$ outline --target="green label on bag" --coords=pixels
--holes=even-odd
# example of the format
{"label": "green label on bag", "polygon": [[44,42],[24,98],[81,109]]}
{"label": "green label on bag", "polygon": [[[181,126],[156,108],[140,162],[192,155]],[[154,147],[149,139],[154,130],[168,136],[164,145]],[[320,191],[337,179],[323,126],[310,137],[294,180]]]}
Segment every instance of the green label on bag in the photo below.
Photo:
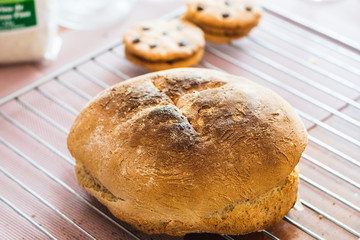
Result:
{"label": "green label on bag", "polygon": [[36,18],[35,5],[34,0],[0,0],[0,31],[25,28],[30,27],[36,25]]}

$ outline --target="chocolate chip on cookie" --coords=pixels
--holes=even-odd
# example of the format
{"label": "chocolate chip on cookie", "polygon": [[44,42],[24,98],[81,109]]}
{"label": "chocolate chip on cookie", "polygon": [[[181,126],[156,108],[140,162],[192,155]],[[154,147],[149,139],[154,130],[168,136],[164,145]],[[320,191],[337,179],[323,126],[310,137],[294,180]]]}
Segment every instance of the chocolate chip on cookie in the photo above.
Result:
{"label": "chocolate chip on cookie", "polygon": [[182,47],[189,45],[188,44],[188,42],[184,40],[184,41],[179,42],[179,46]]}
{"label": "chocolate chip on cookie", "polygon": [[223,18],[227,18],[231,15],[228,13],[223,13],[222,16]]}
{"label": "chocolate chip on cookie", "polygon": [[154,43],[149,45],[151,49],[152,48],[156,48],[158,46],[156,45],[158,44]]}
{"label": "chocolate chip on cookie", "polygon": [[157,20],[150,22],[140,23],[132,27],[125,32],[123,40],[125,47],[125,56],[132,62],[153,71],[179,67],[188,67],[197,64],[203,56],[205,41],[203,31],[195,25],[184,20],[176,19],[170,20]]}
{"label": "chocolate chip on cookie", "polygon": [[200,27],[204,31],[206,39],[215,42],[223,43],[232,41],[232,40],[246,36],[255,26],[257,26],[262,15],[262,8],[253,0],[228,0],[224,1],[216,0],[187,0],[187,11],[184,16],[184,19],[190,21]]}
{"label": "chocolate chip on cookie", "polygon": [[140,42],[140,39],[139,38],[135,38],[132,40],[132,44],[133,42],[135,44]]}
{"label": "chocolate chip on cookie", "polygon": [[204,10],[204,6],[202,5],[200,5],[197,7],[197,11],[203,11]]}

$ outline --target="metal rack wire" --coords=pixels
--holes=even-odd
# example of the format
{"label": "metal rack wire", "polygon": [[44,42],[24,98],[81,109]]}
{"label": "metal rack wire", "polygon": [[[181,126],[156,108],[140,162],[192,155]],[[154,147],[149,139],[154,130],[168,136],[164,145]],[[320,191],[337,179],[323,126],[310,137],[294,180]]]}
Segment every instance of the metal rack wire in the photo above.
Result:
{"label": "metal rack wire", "polygon": [[[205,57],[198,66],[222,70],[244,76],[272,88],[293,104],[309,131],[309,147],[302,156],[300,182],[300,202],[304,210],[293,210],[278,224],[272,228],[260,232],[262,237],[273,239],[302,239],[306,238],[325,239],[360,239],[360,123],[360,51],[356,46],[333,39],[325,33],[298,22],[283,15],[266,6],[266,13],[261,25],[246,38],[227,45],[207,44]],[[83,104],[92,99],[95,93],[115,83],[143,73],[144,70],[130,64],[124,59],[122,42],[116,42],[0,100],[0,150],[2,157],[0,165],[0,181],[5,183],[0,194],[0,208],[6,215],[8,219],[0,218],[0,224],[4,227],[9,218],[24,222],[25,230],[38,237],[61,238],[63,229],[67,230],[74,238],[92,239],[107,238],[113,234],[118,238],[125,239],[169,239],[169,236],[148,236],[113,218],[105,208],[88,195],[77,185],[73,172],[74,161],[66,150],[66,139],[71,123],[79,113]],[[39,220],[31,215],[28,205],[17,200],[23,197],[34,203],[39,202],[41,210],[47,208]],[[69,200],[93,217],[82,220],[84,213],[77,210],[69,211],[71,205],[63,203]],[[34,182],[41,181],[52,186],[61,194],[45,190]],[[15,235],[19,228],[5,232],[1,229],[0,238],[8,238]],[[45,215],[63,222],[63,226],[51,225]],[[98,222],[102,228],[94,230],[89,222]],[[242,239],[242,236],[218,236],[227,239]],[[300,37],[307,45],[299,42]],[[53,159],[50,163],[43,159]],[[183,239],[178,236],[170,239]],[[315,57],[316,61],[308,60]]]}

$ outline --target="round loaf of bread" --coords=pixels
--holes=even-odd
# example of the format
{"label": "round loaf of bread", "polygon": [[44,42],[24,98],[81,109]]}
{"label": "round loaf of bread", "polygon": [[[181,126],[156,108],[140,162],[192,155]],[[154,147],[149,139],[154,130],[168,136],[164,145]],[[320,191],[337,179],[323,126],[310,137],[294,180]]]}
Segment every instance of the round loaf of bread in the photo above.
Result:
{"label": "round loaf of bread", "polygon": [[146,74],[117,84],[97,95],[82,111],[75,121],[68,137],[68,148],[76,160],[76,174],[81,185],[107,207],[118,218],[147,233],[163,233],[171,235],[181,235],[194,232],[203,232],[223,234],[244,234],[263,229],[282,219],[293,206],[297,197],[298,174],[296,166],[307,143],[307,134],[303,124],[291,106],[282,98],[270,90],[246,79],[214,70],[194,68],[182,68]]}

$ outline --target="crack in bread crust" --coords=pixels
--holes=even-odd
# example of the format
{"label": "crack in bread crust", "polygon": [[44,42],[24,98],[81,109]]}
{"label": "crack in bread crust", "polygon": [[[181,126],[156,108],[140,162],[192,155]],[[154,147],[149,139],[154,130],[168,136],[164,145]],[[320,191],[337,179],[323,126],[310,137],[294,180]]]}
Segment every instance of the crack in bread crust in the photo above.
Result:
{"label": "crack in bread crust", "polygon": [[199,76],[183,77],[179,76],[178,78],[171,78],[164,76],[157,76],[150,79],[154,85],[160,92],[164,92],[174,103],[176,106],[177,101],[183,96],[187,94],[195,92],[199,92],[220,87],[226,84],[226,82],[218,81],[211,81],[204,79]]}
{"label": "crack in bread crust", "polygon": [[172,102],[179,110],[182,114],[189,122],[192,127],[196,130],[190,120],[179,107],[177,104],[180,98],[184,97],[186,95],[191,94],[196,92],[200,92],[220,87],[226,84],[226,82],[219,81],[215,82],[213,81],[209,81],[205,79],[193,77],[185,79],[180,77],[178,78],[170,78],[162,76],[158,76],[151,79],[152,82],[157,89],[161,92],[167,95]]}
{"label": "crack in bread crust", "polygon": [[192,220],[168,219],[163,219],[156,223],[144,220],[140,221],[133,216],[123,211],[122,206],[125,200],[118,198],[109,198],[105,187],[101,185],[100,187],[93,181],[94,177],[80,164],[77,168],[77,176],[82,186],[93,194],[99,196],[98,200],[107,206],[114,215],[120,219],[128,222],[139,229],[149,234],[158,234],[165,233],[176,236],[181,236],[188,233],[203,232],[222,234],[234,234],[232,235],[247,234],[262,229],[266,228],[281,220],[283,216],[292,208],[296,201],[297,197],[298,175],[298,168],[295,168],[282,185],[272,189],[262,195],[256,199],[247,199],[229,204],[220,209],[208,214],[204,216],[191,216]]}
{"label": "crack in bread crust", "polygon": [[126,200],[117,196],[116,196],[112,193],[97,179],[93,176],[91,174],[84,166],[84,165],[78,162],[76,165],[76,172],[78,179],[83,187],[87,189],[90,189],[94,191],[99,192],[102,198],[108,201],[113,202],[121,201],[125,201]]}

